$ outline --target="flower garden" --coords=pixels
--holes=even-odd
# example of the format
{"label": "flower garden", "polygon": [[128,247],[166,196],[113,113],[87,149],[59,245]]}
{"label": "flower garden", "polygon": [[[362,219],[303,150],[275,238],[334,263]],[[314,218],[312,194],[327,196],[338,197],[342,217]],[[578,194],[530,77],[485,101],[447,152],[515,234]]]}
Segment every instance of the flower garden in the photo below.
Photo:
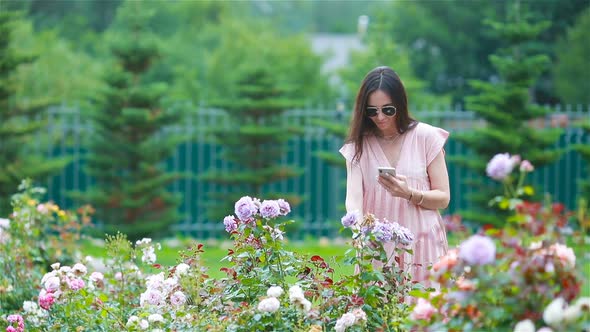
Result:
{"label": "flower garden", "polygon": [[[204,245],[196,243],[178,253],[176,265],[166,266],[159,264],[157,254],[160,245],[147,238],[131,243],[123,233],[107,236],[104,248],[106,260],[102,263],[80,251],[79,242],[90,223],[93,208],[85,207],[75,211],[64,211],[51,202],[40,202],[45,191],[24,181],[13,199],[13,213],[6,219],[0,219],[0,264],[4,273],[0,276],[0,327],[7,332],[38,331],[425,331],[590,331],[590,295],[582,292],[587,276],[589,235],[584,223],[585,211],[570,213],[557,203],[528,201],[522,198],[534,189],[525,185],[524,177],[534,169],[527,160],[500,153],[489,162],[487,172],[490,177],[504,183],[507,193],[490,201],[510,213],[503,228],[486,227],[472,231],[457,223],[451,231],[459,244],[432,266],[429,286],[414,282],[399,257],[412,254],[413,235],[396,221],[377,220],[374,216],[349,213],[342,217],[342,232],[350,244],[343,263],[356,269],[354,273],[342,276],[335,274],[329,258],[286,249],[290,207],[285,200],[267,200],[245,196],[235,203],[235,211],[222,220],[232,245],[223,261],[223,278],[210,277],[207,266],[203,263]],[[397,247],[391,258],[387,256],[383,245],[393,242]]]}

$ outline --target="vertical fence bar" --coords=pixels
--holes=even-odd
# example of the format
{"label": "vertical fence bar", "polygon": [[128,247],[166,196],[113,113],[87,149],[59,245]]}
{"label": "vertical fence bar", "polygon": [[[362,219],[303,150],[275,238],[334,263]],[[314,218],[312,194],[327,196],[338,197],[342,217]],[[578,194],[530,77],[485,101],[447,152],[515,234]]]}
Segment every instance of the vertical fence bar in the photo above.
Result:
{"label": "vertical fence bar", "polygon": [[[186,192],[184,196],[185,211],[185,215],[184,222],[182,227],[184,236],[188,236],[191,223],[193,219],[192,206],[195,204],[192,204],[191,200],[193,196],[192,194],[193,190],[192,185],[192,180],[188,177],[184,177],[184,185]],[[191,170],[192,162],[193,142],[194,138],[193,111],[193,108],[188,108],[186,104],[185,105],[189,110],[187,118],[188,136],[188,140],[185,144],[185,159],[184,172],[188,172]]]}
{"label": "vertical fence bar", "polygon": [[[56,110],[54,107],[49,107],[47,114],[48,119],[47,122],[47,127],[49,137],[53,137],[54,125],[54,118]],[[49,200],[56,201],[55,197],[53,197],[53,179],[47,178],[47,191]],[[52,141],[48,144],[46,153],[48,158],[53,158],[53,151],[54,147]]]}

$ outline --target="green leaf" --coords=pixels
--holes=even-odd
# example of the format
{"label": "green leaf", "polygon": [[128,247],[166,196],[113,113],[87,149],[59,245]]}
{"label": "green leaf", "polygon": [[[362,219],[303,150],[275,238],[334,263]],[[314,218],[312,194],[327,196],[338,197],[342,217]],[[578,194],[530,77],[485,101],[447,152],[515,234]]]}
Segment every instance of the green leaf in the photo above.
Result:
{"label": "green leaf", "polygon": [[502,198],[498,204],[498,207],[503,210],[506,210],[510,207],[510,203],[508,199],[506,198]]}
{"label": "green leaf", "polygon": [[429,292],[426,292],[422,290],[412,290],[408,292],[408,295],[415,297],[427,299],[429,298],[430,294]]}

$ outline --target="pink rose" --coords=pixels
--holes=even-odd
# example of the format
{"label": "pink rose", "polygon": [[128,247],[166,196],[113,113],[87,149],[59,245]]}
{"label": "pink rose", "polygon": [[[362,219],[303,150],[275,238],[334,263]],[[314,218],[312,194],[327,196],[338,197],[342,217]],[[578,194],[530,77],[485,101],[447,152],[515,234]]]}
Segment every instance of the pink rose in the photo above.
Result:
{"label": "pink rose", "polygon": [[534,169],[533,165],[527,160],[525,160],[521,162],[520,167],[520,171],[523,172],[532,172]]}
{"label": "pink rose", "polygon": [[436,273],[443,273],[451,269],[457,264],[458,258],[458,250],[456,249],[451,249],[453,250],[449,250],[447,254],[439,259],[439,261],[434,264],[432,270]]}
{"label": "pink rose", "polygon": [[417,303],[413,311],[410,316],[412,319],[417,320],[429,320],[436,311],[436,310],[429,301],[426,300],[422,298],[419,298]]}
{"label": "pink rose", "polygon": [[564,245],[556,243],[556,244],[551,245],[549,248],[549,252],[560,259],[559,260],[565,265],[571,267],[575,267],[576,259],[575,253],[573,252],[572,248],[570,248]]}
{"label": "pink rose", "polygon": [[40,307],[46,310],[49,310],[54,303],[55,301],[53,293],[49,292],[44,291],[46,290],[41,290],[40,294],[39,295],[38,302]]}
{"label": "pink rose", "polygon": [[83,280],[79,278],[68,279],[68,285],[71,290],[78,290],[84,288],[85,284]]}

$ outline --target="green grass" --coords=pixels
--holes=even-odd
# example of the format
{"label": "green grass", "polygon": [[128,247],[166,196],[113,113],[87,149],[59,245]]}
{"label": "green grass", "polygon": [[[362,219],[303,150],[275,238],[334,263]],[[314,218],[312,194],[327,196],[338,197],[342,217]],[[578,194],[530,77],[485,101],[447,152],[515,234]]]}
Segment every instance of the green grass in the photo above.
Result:
{"label": "green grass", "polygon": [[583,267],[582,271],[584,275],[585,281],[582,287],[582,296],[589,297],[590,297],[590,262],[586,261],[586,262],[583,266]]}
{"label": "green grass", "polygon": [[[175,247],[171,247],[165,242],[162,243],[162,250],[156,251],[157,259],[157,263],[167,267],[179,263],[179,251],[184,249],[191,243],[203,243],[203,252],[201,256],[204,264],[208,269],[208,276],[216,278],[226,276],[220,269],[228,266],[227,262],[221,260],[227,255],[231,242],[188,240],[181,240],[182,245]],[[350,247],[349,245],[332,241],[323,241],[316,239],[307,239],[307,240],[296,242],[288,242],[286,246],[286,250],[309,255],[318,255],[325,259],[334,270],[334,276],[348,275],[353,272],[353,267],[345,265],[343,261],[345,253]],[[574,250],[578,259],[577,263],[584,276],[584,282],[582,286],[582,296],[590,296],[590,260],[586,259],[582,259],[588,250],[588,246],[569,244]],[[105,257],[105,252],[101,246],[86,240],[82,246],[82,251],[84,255],[89,255],[95,257]],[[456,246],[458,241],[449,236],[450,247]]]}
{"label": "green grass", "polygon": [[[204,265],[208,268],[208,275],[216,278],[225,276],[225,273],[220,271],[221,268],[228,266],[227,262],[221,260],[227,255],[230,242],[189,240],[184,240],[180,246],[176,247],[171,247],[162,242],[162,250],[156,250],[157,259],[157,263],[166,266],[178,264],[180,256],[178,252],[185,249],[192,243],[203,243],[203,252],[201,256]],[[314,239],[307,239],[309,240],[294,242],[288,242],[284,249],[302,254],[313,255],[318,255],[325,259],[328,264],[334,269],[335,276],[351,274],[353,271],[353,267],[344,265],[343,260],[345,253],[350,247],[349,245],[329,243]],[[84,241],[82,245],[82,251],[84,255],[104,258],[105,254],[104,249],[99,245],[90,241]]]}

